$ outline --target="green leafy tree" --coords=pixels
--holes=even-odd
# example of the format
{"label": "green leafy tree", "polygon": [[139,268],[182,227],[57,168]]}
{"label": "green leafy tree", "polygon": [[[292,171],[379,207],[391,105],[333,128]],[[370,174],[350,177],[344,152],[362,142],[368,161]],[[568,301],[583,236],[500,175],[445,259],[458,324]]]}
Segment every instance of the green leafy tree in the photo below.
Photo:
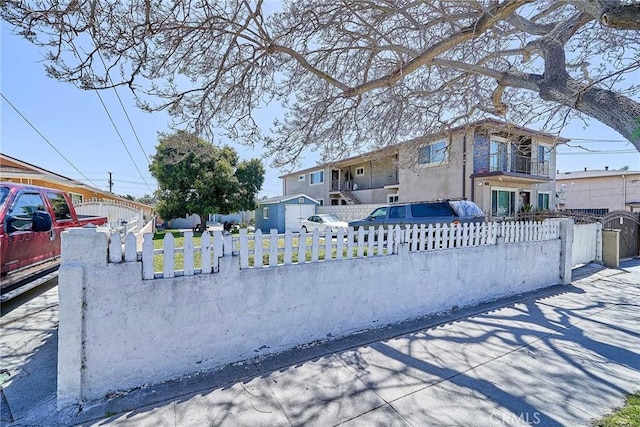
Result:
{"label": "green leafy tree", "polygon": [[227,214],[241,210],[255,209],[255,196],[263,184],[265,171],[261,161],[254,159],[241,161],[233,148],[227,146],[217,147],[190,133],[182,131],[171,134],[161,134],[155,154],[150,165],[150,172],[157,179],[159,187],[158,194],[160,200],[156,211],[165,219],[181,217],[190,214],[198,214],[201,219],[200,230],[204,230],[207,213]]}
{"label": "green leafy tree", "polygon": [[158,199],[155,193],[153,194],[146,194],[141,197],[137,198],[136,201],[150,206],[154,206],[158,204]]}

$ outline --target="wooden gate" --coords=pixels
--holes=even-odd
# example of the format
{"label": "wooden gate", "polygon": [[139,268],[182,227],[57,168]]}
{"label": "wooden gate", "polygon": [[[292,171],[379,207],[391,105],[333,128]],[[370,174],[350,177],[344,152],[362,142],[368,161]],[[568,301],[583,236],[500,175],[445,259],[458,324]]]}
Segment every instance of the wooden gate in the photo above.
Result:
{"label": "wooden gate", "polygon": [[620,258],[626,258],[640,256],[640,214],[620,210],[618,211],[612,211],[602,218],[603,229],[615,229],[620,230]]}

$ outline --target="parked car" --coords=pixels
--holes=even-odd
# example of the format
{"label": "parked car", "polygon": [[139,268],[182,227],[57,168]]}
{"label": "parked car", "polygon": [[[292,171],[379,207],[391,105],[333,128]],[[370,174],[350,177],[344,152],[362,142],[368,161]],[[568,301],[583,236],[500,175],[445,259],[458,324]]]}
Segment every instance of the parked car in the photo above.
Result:
{"label": "parked car", "polygon": [[300,221],[301,228],[300,226],[300,231],[311,232],[317,228],[320,232],[324,232],[327,228],[331,228],[331,232],[336,232],[340,229],[344,229],[346,231],[348,227],[348,223],[339,219],[333,215],[327,214],[318,214],[312,216],[305,220]]}
{"label": "parked car", "polygon": [[22,286],[32,278],[37,275],[58,267],[61,250],[60,234],[67,228],[82,227],[91,224],[98,226],[107,224],[109,220],[105,217],[77,215],[69,194],[56,189],[1,182],[0,187],[0,221],[2,225],[0,229],[0,281],[2,294]]}
{"label": "parked car", "polygon": [[377,227],[381,225],[386,227],[398,225],[403,226],[409,224],[459,223],[476,222],[483,222],[485,218],[483,212],[474,202],[466,200],[444,200],[440,201],[407,203],[397,203],[379,207],[374,210],[367,218],[350,222],[347,224],[355,229],[362,227],[368,228],[373,226]]}

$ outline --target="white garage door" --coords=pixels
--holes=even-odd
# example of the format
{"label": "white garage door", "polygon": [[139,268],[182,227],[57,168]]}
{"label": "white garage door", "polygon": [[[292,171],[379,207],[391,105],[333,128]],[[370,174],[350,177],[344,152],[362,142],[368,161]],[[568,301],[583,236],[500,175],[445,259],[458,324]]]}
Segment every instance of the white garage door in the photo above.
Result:
{"label": "white garage door", "polygon": [[315,205],[307,204],[286,204],[285,207],[285,229],[290,230],[294,232],[298,232],[300,228],[300,221],[309,217],[315,214]]}

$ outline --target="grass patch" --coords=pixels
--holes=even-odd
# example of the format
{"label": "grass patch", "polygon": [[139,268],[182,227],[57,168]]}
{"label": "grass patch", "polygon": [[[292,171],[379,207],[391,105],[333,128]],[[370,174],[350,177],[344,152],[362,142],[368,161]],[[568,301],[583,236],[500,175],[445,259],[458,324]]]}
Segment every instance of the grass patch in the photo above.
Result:
{"label": "grass patch", "polygon": [[[182,232],[178,231],[167,231],[163,230],[155,233],[153,237],[153,243],[154,249],[163,249],[163,240],[166,234],[172,234],[174,238],[174,244],[176,249],[184,247],[184,236]],[[263,265],[269,265],[269,258],[270,240],[269,235],[264,235],[263,242]],[[184,268],[184,253],[176,252],[174,256],[174,270],[180,270]],[[292,263],[297,263],[299,258],[298,249],[298,237],[294,236],[292,240]],[[163,266],[164,254],[156,254],[154,257],[154,271],[159,272],[163,271]],[[280,237],[277,242],[278,251],[278,264],[284,263],[284,238]],[[308,236],[306,239],[307,250],[305,254],[305,259],[308,263],[312,258],[312,237]],[[318,260],[325,260],[325,239],[321,236],[319,243]],[[197,248],[194,255],[194,268],[201,268],[201,253]],[[195,248],[201,246],[201,232],[195,232],[193,236],[193,242]],[[249,266],[253,267],[255,258],[253,254],[249,254]],[[250,239],[248,248],[252,252],[255,248],[255,242]],[[343,258],[346,258],[347,249],[345,241],[343,248]],[[336,258],[336,249],[335,246],[332,250],[331,258]],[[353,249],[352,257],[357,257],[357,245]],[[235,241],[234,251],[239,251],[239,243]],[[368,256],[368,247],[364,247],[364,256]],[[384,248],[382,252],[386,254],[387,250]],[[377,254],[377,249],[374,249],[374,254]]]}
{"label": "grass patch", "polygon": [[640,391],[628,396],[623,407],[615,410],[614,412],[594,422],[594,427],[635,427],[640,426]]}

